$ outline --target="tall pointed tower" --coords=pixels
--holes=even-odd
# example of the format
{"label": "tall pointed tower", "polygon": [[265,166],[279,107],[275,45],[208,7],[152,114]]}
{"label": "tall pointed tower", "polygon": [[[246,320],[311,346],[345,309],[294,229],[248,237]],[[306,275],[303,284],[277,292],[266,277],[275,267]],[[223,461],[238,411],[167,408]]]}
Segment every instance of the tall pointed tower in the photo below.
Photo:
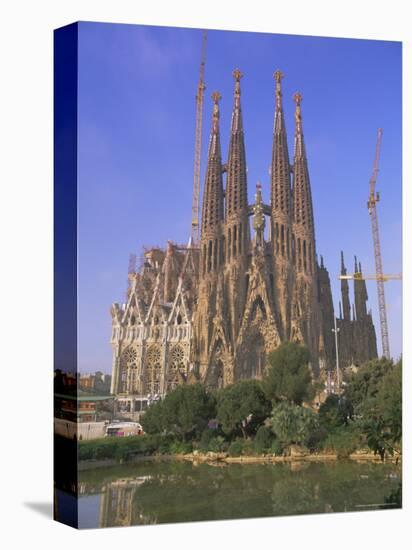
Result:
{"label": "tall pointed tower", "polygon": [[288,338],[290,331],[290,299],[292,252],[292,207],[290,167],[288,148],[282,101],[281,81],[284,75],[278,69],[274,74],[275,82],[275,112],[271,170],[271,231],[272,251],[274,259],[274,269],[276,280],[276,286],[274,290],[276,307],[279,318],[279,325],[283,338]]}
{"label": "tall pointed tower", "polygon": [[219,264],[219,256],[221,228],[221,223],[223,219],[223,208],[224,202],[222,174],[222,164],[219,121],[219,102],[222,96],[217,92],[212,93],[213,105],[213,110],[212,127],[209,144],[208,157],[203,199],[202,212],[201,256],[202,262],[201,266],[203,274],[216,271]]}
{"label": "tall pointed tower", "polygon": [[316,253],[314,223],[311,190],[307,160],[302,125],[301,102],[303,97],[297,91],[294,95],[295,107],[295,131],[293,177],[293,240],[292,245],[295,268],[295,286],[293,298],[291,338],[297,340],[302,339],[310,349],[313,361],[312,365],[317,365],[317,354],[319,342],[319,310],[316,263],[315,261]]}
{"label": "tall pointed tower", "polygon": [[238,257],[246,254],[249,239],[248,220],[248,208],[246,162],[243,125],[241,105],[241,97],[240,80],[243,76],[240,69],[233,70],[233,76],[235,80],[234,101],[231,124],[231,129],[227,170],[226,201],[225,216],[227,236],[227,255],[226,257],[228,262]]}
{"label": "tall pointed tower", "polygon": [[213,104],[213,114],[203,198],[200,248],[201,252],[199,290],[197,317],[195,321],[196,331],[196,352],[199,359],[200,376],[204,381],[208,377],[223,379],[223,364],[219,364],[217,369],[210,373],[211,359],[214,334],[214,320],[216,316],[217,309],[216,305],[218,280],[224,260],[224,235],[223,231],[224,205],[219,119],[219,102],[222,96],[216,91],[212,94]]}
{"label": "tall pointed tower", "polygon": [[362,267],[355,255],[355,272],[359,277],[354,277],[354,309],[356,313],[356,318],[353,323],[353,344],[354,356],[359,364],[363,363],[373,357],[377,357],[377,348],[376,335],[371,314],[367,309],[367,303],[368,297],[365,280],[362,277]]}
{"label": "tall pointed tower", "polygon": [[[351,308],[349,294],[349,284],[347,279],[341,279],[341,293],[342,297],[343,315],[343,319],[347,321],[351,321]],[[341,251],[341,275],[347,275],[347,270],[344,263],[344,258],[343,251]]]}
{"label": "tall pointed tower", "polygon": [[324,264],[323,257],[321,254],[320,259],[320,266],[317,266],[318,292],[320,308],[321,318],[319,341],[319,359],[320,367],[328,370],[332,369],[335,364],[335,345],[334,336],[332,330],[334,326],[334,308],[330,280],[328,271]]}
{"label": "tall pointed tower", "polygon": [[[341,295],[340,316],[337,320],[337,326],[339,330],[339,360],[341,366],[346,366],[352,363],[355,355],[353,347],[353,324],[351,318],[351,306],[349,292],[349,284],[347,279],[341,279]],[[348,273],[344,262],[344,255],[342,250],[341,253],[341,258],[340,273],[344,276]]]}
{"label": "tall pointed tower", "polygon": [[225,240],[226,244],[225,265],[225,286],[227,290],[230,338],[233,344],[237,337],[246,296],[245,279],[246,266],[250,240],[250,236],[248,216],[248,207],[246,161],[241,103],[241,94],[240,81],[243,75],[239,69],[234,69],[233,74],[235,85],[227,168],[226,196],[225,209]]}
{"label": "tall pointed tower", "polygon": [[354,282],[355,309],[356,313],[356,319],[359,321],[366,318],[367,314],[367,303],[368,297],[365,280],[361,279],[362,275],[361,264],[358,265],[357,257],[355,256],[354,260],[355,262],[354,269],[355,267],[355,274],[359,274],[360,278],[355,277]]}

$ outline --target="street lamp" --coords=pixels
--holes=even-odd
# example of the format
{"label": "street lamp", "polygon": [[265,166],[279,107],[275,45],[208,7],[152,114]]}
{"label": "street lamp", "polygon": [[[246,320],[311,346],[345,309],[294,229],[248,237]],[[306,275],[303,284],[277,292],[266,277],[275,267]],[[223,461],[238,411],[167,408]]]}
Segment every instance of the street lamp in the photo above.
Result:
{"label": "street lamp", "polygon": [[340,387],[340,374],[339,361],[338,340],[338,334],[340,330],[341,329],[337,327],[336,318],[335,316],[334,319],[334,327],[332,330],[333,333],[334,331],[335,337],[336,361],[336,389],[337,393],[339,393]]}

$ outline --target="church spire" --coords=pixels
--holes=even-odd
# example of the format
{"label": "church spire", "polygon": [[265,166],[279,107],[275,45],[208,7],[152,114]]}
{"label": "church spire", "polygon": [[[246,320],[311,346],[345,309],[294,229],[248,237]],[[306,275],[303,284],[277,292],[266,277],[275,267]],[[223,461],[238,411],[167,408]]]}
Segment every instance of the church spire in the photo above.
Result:
{"label": "church spire", "polygon": [[303,134],[302,125],[302,118],[301,109],[302,95],[298,92],[293,95],[295,103],[295,132],[294,155],[294,185],[293,189],[294,215],[294,222],[303,226],[307,229],[310,234],[314,235],[313,210],[309,175]]}
{"label": "church spire", "polygon": [[356,319],[359,320],[364,319],[367,315],[367,303],[368,297],[365,280],[362,278],[361,269],[361,264],[358,265],[358,260],[355,255],[355,274],[359,274],[361,277],[355,277],[354,282],[355,307],[356,313]]}
{"label": "church spire", "polygon": [[279,218],[279,217],[290,218],[291,210],[290,166],[286,132],[282,102],[281,82],[284,74],[279,70],[274,73],[275,83],[275,94],[276,98],[275,109],[274,129],[272,153],[271,178],[271,201],[273,216]]}
{"label": "church spire", "polygon": [[294,153],[293,176],[293,226],[295,242],[295,252],[297,271],[314,274],[314,267],[313,258],[316,256],[314,223],[310,181],[304,142],[302,126],[301,103],[302,97],[298,91],[293,97],[295,102],[295,132]]}
{"label": "church spire", "polygon": [[[347,279],[341,279],[341,290],[343,309],[343,315],[344,319],[350,321],[350,311],[351,311],[349,295],[349,285]],[[344,255],[342,250],[341,253],[341,275],[347,275],[347,270],[344,263]]]}
{"label": "church spire", "polygon": [[229,220],[241,213],[246,214],[248,205],[247,200],[246,156],[245,151],[243,125],[241,105],[241,94],[240,81],[243,75],[239,69],[234,69],[233,76],[235,81],[234,102],[231,124],[231,129],[227,170],[226,203],[226,219]]}
{"label": "church spire", "polygon": [[221,98],[219,92],[212,93],[213,105],[213,110],[212,127],[209,144],[208,157],[203,200],[202,213],[202,238],[215,233],[219,225],[223,218],[223,187],[222,174],[221,151],[219,121],[219,102]]}

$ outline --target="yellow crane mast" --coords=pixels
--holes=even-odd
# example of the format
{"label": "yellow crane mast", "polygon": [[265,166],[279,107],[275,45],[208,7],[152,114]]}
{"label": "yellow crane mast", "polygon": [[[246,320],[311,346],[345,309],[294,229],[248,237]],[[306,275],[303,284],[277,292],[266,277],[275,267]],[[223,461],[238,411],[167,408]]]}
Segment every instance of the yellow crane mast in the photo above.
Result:
{"label": "yellow crane mast", "polygon": [[198,246],[200,239],[200,228],[199,213],[200,191],[201,163],[202,131],[202,125],[204,94],[206,87],[204,81],[205,71],[206,51],[207,31],[205,29],[202,36],[202,47],[200,69],[196,98],[196,114],[195,137],[194,175],[193,186],[192,218],[191,231],[191,242],[192,246]]}
{"label": "yellow crane mast", "polygon": [[377,280],[378,300],[382,347],[382,355],[387,358],[390,358],[390,353],[388,327],[384,288],[384,283],[390,280],[402,280],[402,274],[393,274],[391,275],[383,273],[381,249],[380,245],[379,228],[376,205],[380,199],[379,194],[376,190],[376,183],[378,174],[378,170],[382,137],[382,130],[380,127],[378,131],[373,170],[369,183],[369,197],[367,206],[371,219],[372,232],[374,251],[376,274],[372,275],[363,275],[360,271],[352,274],[341,275],[337,277],[341,280]]}
{"label": "yellow crane mast", "polygon": [[376,149],[372,175],[369,182],[369,197],[367,205],[371,220],[373,242],[377,282],[378,302],[380,322],[382,345],[382,355],[389,359],[390,355],[389,339],[387,317],[385,298],[383,268],[379,232],[379,228],[376,205],[379,200],[379,194],[375,190],[378,173],[379,160],[382,137],[382,130],[380,127],[378,131]]}
{"label": "yellow crane mast", "polygon": [[338,278],[341,280],[380,280],[384,282],[388,282],[390,280],[402,280],[402,274],[397,274],[379,275],[381,276],[375,275],[364,275],[360,272],[352,274],[340,275]]}

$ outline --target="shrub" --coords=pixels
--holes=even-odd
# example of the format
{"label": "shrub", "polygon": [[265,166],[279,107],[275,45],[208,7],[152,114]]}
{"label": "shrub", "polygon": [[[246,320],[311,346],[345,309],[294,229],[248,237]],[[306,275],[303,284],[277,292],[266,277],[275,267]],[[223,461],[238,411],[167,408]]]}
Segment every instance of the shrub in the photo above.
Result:
{"label": "shrub", "polygon": [[328,435],[322,445],[325,451],[335,452],[339,458],[346,458],[359,448],[360,438],[359,434],[356,428],[349,427],[345,428],[342,428]]}
{"label": "shrub", "polygon": [[256,434],[254,442],[254,447],[256,452],[262,453],[270,449],[274,438],[273,434],[270,428],[265,426],[260,426]]}
{"label": "shrub", "polygon": [[217,436],[212,438],[209,442],[207,450],[213,452],[217,452],[215,453],[226,451],[228,447],[228,445],[224,438],[221,436]]}
{"label": "shrub", "polygon": [[328,432],[329,432],[348,424],[353,416],[353,408],[346,396],[339,397],[339,396],[333,394],[328,396],[324,403],[322,403],[319,409],[318,416],[320,425]]}
{"label": "shrub", "polygon": [[210,449],[209,448],[210,441],[214,438],[216,430],[206,429],[202,432],[202,434],[199,443],[199,448],[202,452],[206,452]]}
{"label": "shrub", "polygon": [[157,452],[164,453],[170,452],[170,446],[173,441],[173,437],[158,435],[144,435],[133,437],[112,437],[96,440],[80,442],[78,446],[78,456],[79,460],[91,460],[89,459],[100,460],[109,459],[126,460],[137,455],[150,455]]}
{"label": "shrub", "polygon": [[184,454],[191,453],[193,449],[192,444],[191,442],[185,442],[177,440],[176,440],[172,443],[171,443],[169,448],[171,454]]}
{"label": "shrub", "polygon": [[274,439],[272,442],[271,449],[270,448],[271,453],[275,455],[276,456],[282,456],[284,451],[283,445],[281,443],[278,439]]}
{"label": "shrub", "polygon": [[284,447],[291,444],[306,445],[310,439],[311,435],[319,429],[317,414],[305,407],[290,404],[286,402],[282,402],[274,407],[271,419],[271,427],[273,432],[282,443]]}
{"label": "shrub", "polygon": [[243,441],[238,439],[236,439],[230,444],[228,450],[228,454],[231,456],[239,456],[242,454],[243,448]]}

